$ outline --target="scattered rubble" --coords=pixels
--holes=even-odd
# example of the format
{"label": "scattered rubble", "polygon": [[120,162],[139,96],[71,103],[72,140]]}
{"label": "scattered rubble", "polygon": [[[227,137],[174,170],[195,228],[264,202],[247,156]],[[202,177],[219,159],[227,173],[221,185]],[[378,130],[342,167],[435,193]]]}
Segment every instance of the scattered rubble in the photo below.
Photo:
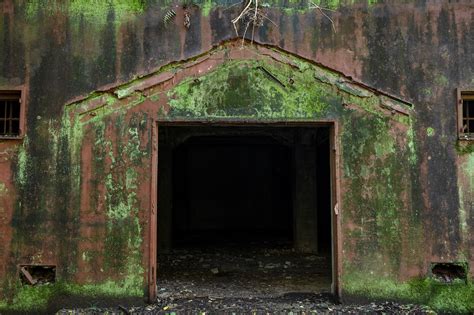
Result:
{"label": "scattered rubble", "polygon": [[158,294],[166,292],[177,298],[190,298],[208,296],[216,298],[253,297],[274,297],[290,292],[330,292],[331,284],[331,260],[328,254],[302,254],[294,251],[289,243],[283,242],[270,244],[265,242],[256,242],[243,246],[239,244],[227,245],[223,247],[216,246],[176,249],[169,253],[160,255],[158,259],[159,267],[157,278]]}
{"label": "scattered rubble", "polygon": [[156,304],[150,305],[143,307],[133,307],[125,309],[122,307],[103,309],[62,310],[57,314],[62,315],[122,314],[178,314],[182,313],[203,314],[203,313],[218,314],[224,313],[229,314],[235,313],[256,314],[282,313],[287,314],[436,314],[426,306],[406,305],[391,302],[377,303],[373,303],[362,305],[343,305],[335,303],[331,295],[325,294],[297,293],[290,293],[282,296],[270,298],[222,298],[216,299],[208,297],[200,297],[188,299],[176,299],[170,298],[158,300]]}
{"label": "scattered rubble", "polygon": [[278,246],[266,244],[252,244],[245,247],[203,248],[175,250],[167,255],[159,255],[160,268],[157,281],[158,291],[156,303],[147,306],[125,308],[121,306],[105,309],[96,308],[76,310],[63,310],[57,313],[61,315],[98,314],[201,314],[205,313],[218,314],[224,313],[267,314],[271,313],[298,314],[358,314],[362,313],[379,314],[393,313],[400,314],[434,314],[429,308],[415,305],[404,305],[390,302],[361,305],[339,305],[330,293],[331,277],[331,266],[329,254],[325,255],[299,254],[283,243]]}

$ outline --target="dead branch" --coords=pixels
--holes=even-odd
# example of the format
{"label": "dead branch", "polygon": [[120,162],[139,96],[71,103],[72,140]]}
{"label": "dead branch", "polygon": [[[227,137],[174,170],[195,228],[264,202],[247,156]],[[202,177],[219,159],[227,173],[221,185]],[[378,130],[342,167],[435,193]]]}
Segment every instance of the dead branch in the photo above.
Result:
{"label": "dead branch", "polygon": [[[238,25],[240,21],[245,25],[242,37],[243,41],[245,40],[245,37],[251,24],[252,26],[252,36],[251,41],[253,42],[255,32],[255,28],[263,25],[263,21],[267,20],[276,26],[276,24],[264,14],[260,12],[259,4],[259,0],[246,0],[244,7],[237,17],[235,17],[232,21],[233,26],[237,36],[239,36]],[[325,11],[330,11],[334,12],[334,10],[322,7],[310,0],[308,0],[308,4],[310,9],[315,9],[318,11],[326,18],[330,21],[333,31],[336,32],[336,28],[332,19]]]}
{"label": "dead branch", "polygon": [[336,33],[336,29],[334,23],[334,22],[331,17],[330,17],[323,11],[329,11],[334,12],[335,10],[324,8],[316,4],[312,1],[310,0],[309,3],[309,8],[318,10],[320,13],[330,21],[334,32]]}
{"label": "dead branch", "polygon": [[268,17],[260,13],[259,6],[259,0],[248,0],[244,8],[237,17],[232,20],[233,25],[237,36],[239,36],[238,27],[239,22],[243,22],[245,26],[243,35],[242,36],[244,41],[248,30],[251,24],[252,26],[252,43],[253,41],[255,32],[255,28],[263,25],[263,19],[267,19],[271,21]]}

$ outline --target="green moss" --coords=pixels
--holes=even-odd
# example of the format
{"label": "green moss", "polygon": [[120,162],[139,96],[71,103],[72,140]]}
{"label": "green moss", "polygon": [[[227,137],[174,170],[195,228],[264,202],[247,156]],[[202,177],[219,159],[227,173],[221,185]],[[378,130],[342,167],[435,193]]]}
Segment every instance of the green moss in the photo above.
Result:
{"label": "green moss", "polygon": [[[472,208],[472,201],[474,197],[474,153],[468,153],[468,155],[463,158],[464,161],[460,162],[459,168],[462,172],[458,177],[459,210],[459,228],[461,232],[461,236],[467,243],[470,237],[468,219],[469,215],[469,211],[465,210]],[[466,253],[466,257],[469,257],[469,253]]]}
{"label": "green moss", "polygon": [[17,183],[21,186],[23,186],[26,184],[27,174],[26,172],[27,168],[28,158],[27,152],[29,144],[29,139],[26,135],[21,146],[20,147],[17,157],[17,164],[16,179]]}
{"label": "green moss", "polygon": [[[339,74],[278,51],[289,63],[279,63],[272,59],[262,60],[228,61],[201,77],[186,78],[166,93],[147,96],[151,100],[165,98],[170,107],[169,112],[161,111],[159,115],[172,119],[207,119],[298,120],[336,120],[340,122],[344,175],[347,185],[347,192],[344,196],[344,209],[351,209],[353,213],[345,212],[344,220],[350,219],[363,228],[348,232],[356,244],[364,244],[356,248],[345,247],[355,254],[356,263],[373,262],[372,266],[378,265],[377,273],[390,272],[396,274],[400,268],[400,251],[402,237],[415,238],[412,232],[404,230],[403,221],[408,212],[404,197],[410,184],[411,161],[416,159],[412,118],[397,114],[386,114],[381,97],[355,84]],[[144,78],[139,78],[118,88],[116,92],[93,93],[86,99],[68,106],[64,118],[62,135],[67,138],[70,148],[72,171],[72,191],[81,192],[81,147],[84,139],[93,144],[94,181],[104,185],[105,202],[103,208],[107,217],[103,265],[107,272],[120,275],[124,284],[137,291],[143,287],[142,246],[142,227],[138,219],[141,208],[138,194],[144,163],[149,157],[151,147],[141,141],[149,130],[147,114],[130,114],[129,110],[147,99],[136,87],[148,79],[165,71],[176,72],[183,68],[183,63],[174,63]],[[88,253],[82,258],[92,261]]]}
{"label": "green moss", "polygon": [[350,222],[360,228],[346,231],[351,244],[365,244],[346,248],[357,256],[353,263],[361,267],[364,266],[377,273],[389,272],[398,273],[400,262],[400,251],[403,232],[402,227],[404,212],[400,210],[406,208],[403,198],[405,188],[409,186],[409,177],[410,171],[408,163],[404,163],[409,157],[408,148],[399,147],[390,132],[392,124],[391,119],[370,115],[362,115],[358,113],[347,113],[344,115],[343,132],[341,141],[343,157],[344,177],[351,180],[346,183],[346,195],[343,199],[343,208],[348,209],[343,218],[346,222]]}
{"label": "green moss", "polygon": [[474,153],[474,142],[470,141],[460,141],[458,140],[455,145],[455,148],[457,152],[461,155],[471,154]]}
{"label": "green moss", "polygon": [[345,293],[353,296],[366,297],[376,300],[396,300],[419,304],[427,305],[439,312],[462,313],[468,314],[474,312],[474,287],[471,283],[467,284],[463,283],[451,284],[442,284],[432,279],[416,279],[406,282],[399,282],[390,278],[371,275],[367,273],[357,273],[357,272],[343,277],[343,285]]}
{"label": "green moss", "polygon": [[[105,25],[107,21],[107,17],[112,11],[114,16],[114,22],[120,22],[145,11],[147,6],[146,1],[142,0],[72,0],[68,1],[50,0],[30,0],[25,2],[24,7],[24,13],[27,19],[38,19],[45,15],[53,15],[59,13],[66,14],[74,19],[78,20],[83,19],[90,23]],[[311,6],[309,1],[293,0],[267,0],[259,2],[262,8],[269,8],[278,9],[290,14],[306,13],[315,9]],[[228,7],[233,4],[226,0],[182,0],[178,2],[183,5],[187,5],[192,4],[200,7],[203,16],[208,16],[214,7]],[[314,0],[312,2],[324,8],[335,10],[341,7],[349,6],[359,3],[365,3],[370,7],[378,2],[378,0]],[[157,3],[162,9],[166,10],[170,8],[174,2],[170,0],[164,0]]]}
{"label": "green moss", "polygon": [[308,67],[299,71],[293,71],[290,66],[269,64],[259,61],[230,61],[205,76],[195,80],[191,78],[180,83],[168,93],[171,110],[168,116],[179,117],[207,118],[238,117],[259,119],[300,118],[313,118],[334,117],[342,110],[341,97],[334,92],[336,88],[329,88],[324,84],[314,82],[314,67]]}
{"label": "green moss", "polygon": [[212,8],[212,0],[204,0],[202,4],[202,12],[203,16],[207,16],[209,15]]}
{"label": "green moss", "polygon": [[47,0],[30,0],[26,2],[24,11],[27,18],[30,19],[35,19],[45,14],[48,15],[52,15],[58,12],[66,14],[72,18],[82,18],[89,22],[105,25],[107,21],[107,17],[112,10],[116,21],[120,21],[127,17],[144,11],[145,7],[144,1],[140,0],[73,0],[69,1]]}
{"label": "green moss", "polygon": [[412,117],[410,117],[410,121],[409,125],[410,127],[408,131],[407,132],[407,141],[409,157],[408,158],[410,163],[412,167],[415,167],[418,159],[415,140],[416,139],[415,130],[415,119]]}
{"label": "green moss", "polygon": [[435,129],[431,127],[429,127],[426,129],[426,133],[428,137],[433,137],[435,134]]}
{"label": "green moss", "polygon": [[426,97],[431,97],[433,93],[432,89],[428,87],[422,89],[422,94]]}
{"label": "green moss", "polygon": [[[415,231],[404,231],[403,221],[406,213],[400,210],[409,207],[409,193],[411,168],[417,160],[412,118],[404,115],[389,115],[381,109],[381,99],[372,93],[346,80],[336,73],[326,70],[289,56],[284,56],[300,70],[285,64],[267,63],[263,61],[230,61],[202,77],[184,80],[168,93],[171,110],[166,116],[187,119],[203,118],[260,119],[264,120],[279,119],[336,119],[342,122],[342,145],[344,176],[351,181],[346,182],[349,188],[344,198],[344,209],[350,209],[354,216],[347,212],[344,219],[350,219],[362,228],[349,232],[354,243],[365,245],[354,249],[362,264],[371,262],[379,266],[378,273],[386,272],[397,273],[400,267],[400,255],[401,241],[404,236],[410,239],[419,236]],[[394,134],[397,124],[402,124],[408,127],[406,132]],[[414,248],[419,245],[416,241],[412,243]]]}
{"label": "green moss", "polygon": [[[73,193],[72,199],[80,201],[81,181],[81,165],[83,165],[82,146],[85,138],[92,142],[93,159],[92,163],[95,175],[91,183],[95,189],[91,190],[91,208],[97,211],[98,201],[101,196],[99,185],[105,185],[105,199],[104,206],[107,217],[105,225],[105,239],[99,240],[104,242],[105,250],[99,253],[95,251],[79,253],[86,262],[93,264],[100,261],[106,273],[117,275],[120,280],[116,282],[109,281],[97,286],[83,286],[79,287],[68,285],[67,292],[80,289],[107,294],[118,293],[122,292],[124,296],[133,296],[143,293],[144,284],[142,260],[142,228],[138,219],[140,209],[137,197],[138,185],[140,179],[137,170],[143,166],[142,159],[148,155],[148,151],[140,143],[143,132],[146,132],[146,115],[136,113],[126,122],[125,115],[127,109],[143,102],[143,98],[133,93],[129,96],[130,100],[127,105],[119,108],[115,107],[117,100],[113,95],[94,93],[83,102],[67,106],[63,118],[61,130],[54,136],[62,140],[67,146],[65,153],[69,155],[70,165],[69,172],[70,180],[65,182]],[[113,140],[106,130],[109,125],[114,125]],[[88,102],[93,102],[95,108],[90,111]],[[118,115],[118,119],[109,117],[111,114]],[[83,120],[85,114],[91,119]],[[124,290],[118,292],[117,285]],[[49,294],[47,289],[45,295]],[[94,116],[89,114],[93,112]]]}
{"label": "green moss", "polygon": [[435,84],[442,86],[446,86],[449,82],[448,78],[445,76],[441,74],[439,74],[435,76],[434,80]]}
{"label": "green moss", "polygon": [[141,265],[141,246],[142,240],[140,224],[138,220],[139,207],[138,192],[139,176],[136,168],[141,167],[142,159],[148,155],[147,151],[141,149],[140,142],[139,125],[143,122],[140,118],[135,116],[131,118],[129,122],[125,122],[124,115],[115,118],[116,140],[114,144],[105,139],[96,139],[96,144],[107,148],[106,154],[109,158],[111,163],[108,169],[104,170],[105,184],[106,191],[105,196],[107,201],[106,208],[108,218],[107,225],[107,234],[105,242],[105,267],[116,272],[121,272],[130,284],[134,284],[140,287],[143,281],[142,276],[143,269]]}
{"label": "green moss", "polygon": [[109,281],[99,284],[93,284],[79,285],[61,282],[48,285],[34,286],[21,286],[11,301],[0,301],[0,312],[5,311],[14,311],[18,312],[25,311],[36,311],[40,313],[45,311],[48,304],[60,295],[70,298],[76,297],[96,299],[118,298],[125,297],[135,297],[139,298],[143,297],[143,291],[141,287],[137,287],[135,283],[131,282],[127,279],[120,281]]}
{"label": "green moss", "polygon": [[8,189],[6,187],[5,183],[1,182],[0,183],[0,197],[1,197],[7,194],[8,193]]}

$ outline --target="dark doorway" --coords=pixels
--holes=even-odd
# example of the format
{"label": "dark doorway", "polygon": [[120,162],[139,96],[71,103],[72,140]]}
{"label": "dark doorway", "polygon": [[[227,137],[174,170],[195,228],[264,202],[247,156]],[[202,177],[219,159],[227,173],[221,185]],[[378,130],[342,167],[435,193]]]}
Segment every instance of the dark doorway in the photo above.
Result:
{"label": "dark doorway", "polygon": [[163,126],[159,129],[158,214],[157,218],[158,234],[158,293],[177,295],[191,296],[203,295],[226,296],[276,295],[291,292],[330,292],[332,278],[331,245],[331,210],[330,133],[328,127],[315,127]]}
{"label": "dark doorway", "polygon": [[290,149],[270,137],[254,136],[198,136],[189,139],[175,149],[173,169],[173,246],[210,245],[217,243],[259,241],[279,239],[292,242],[292,217],[290,173],[291,160]]}

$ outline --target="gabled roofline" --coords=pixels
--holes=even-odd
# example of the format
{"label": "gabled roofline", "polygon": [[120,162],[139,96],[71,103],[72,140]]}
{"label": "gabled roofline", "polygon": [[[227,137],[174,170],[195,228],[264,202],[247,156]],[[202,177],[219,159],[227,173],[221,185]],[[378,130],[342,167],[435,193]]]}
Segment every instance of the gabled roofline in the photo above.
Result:
{"label": "gabled roofline", "polygon": [[[341,71],[337,70],[326,65],[285,50],[273,45],[263,44],[253,41],[238,39],[231,39],[215,45],[210,49],[193,57],[171,62],[158,67],[148,73],[140,75],[133,79],[126,82],[114,83],[100,87],[88,95],[82,95],[74,98],[65,103],[67,107],[84,101],[91,98],[95,97],[100,93],[108,93],[112,95],[116,95],[118,99],[122,98],[119,91],[123,91],[133,83],[142,87],[135,90],[142,91],[148,88],[162,83],[172,79],[173,75],[165,70],[177,68],[183,66],[190,67],[206,60],[215,53],[223,49],[234,46],[251,47],[258,49],[265,49],[257,52],[261,55],[267,56],[281,63],[285,63],[299,70],[299,66],[290,59],[293,58],[313,65],[328,71],[332,72],[336,75],[347,79],[346,83],[352,84],[371,92],[377,96],[383,96],[413,109],[413,104],[410,102],[385,91],[370,86],[360,81],[354,80],[352,76],[347,75]],[[399,108],[394,109],[404,114],[408,114],[403,109]]]}

